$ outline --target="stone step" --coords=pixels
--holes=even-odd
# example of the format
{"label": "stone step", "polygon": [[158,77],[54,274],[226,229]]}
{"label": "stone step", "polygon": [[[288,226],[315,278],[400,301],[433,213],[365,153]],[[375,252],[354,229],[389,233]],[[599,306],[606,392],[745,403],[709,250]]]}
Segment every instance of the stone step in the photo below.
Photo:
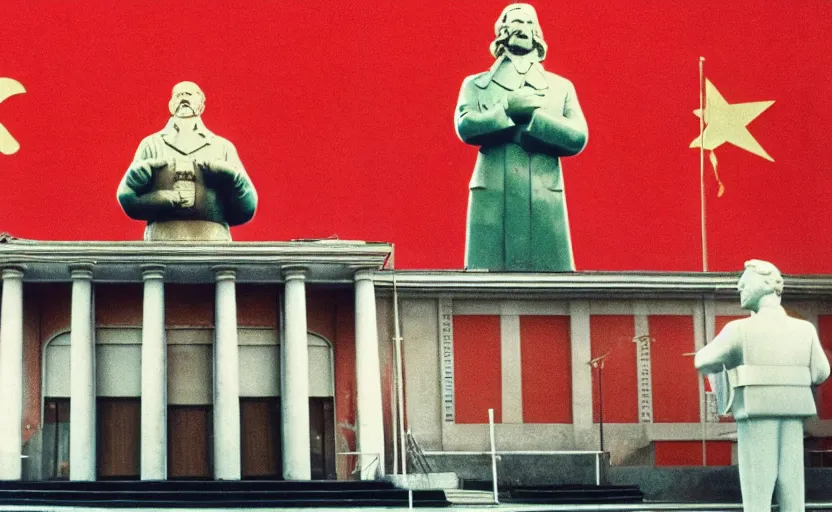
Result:
{"label": "stone step", "polygon": [[457,505],[493,505],[494,503],[493,492],[474,490],[451,489],[447,489],[444,491],[447,500],[452,504]]}

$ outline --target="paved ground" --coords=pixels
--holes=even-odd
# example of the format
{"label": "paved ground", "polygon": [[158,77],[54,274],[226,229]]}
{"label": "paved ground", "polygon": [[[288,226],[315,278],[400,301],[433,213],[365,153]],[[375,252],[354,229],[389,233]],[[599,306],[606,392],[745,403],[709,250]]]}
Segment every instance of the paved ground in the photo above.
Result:
{"label": "paved ground", "polygon": [[[441,508],[415,508],[415,512],[513,512],[553,512],[626,511],[659,512],[686,511],[713,512],[743,510],[741,504],[697,503],[645,503],[626,505],[523,505],[519,504],[456,506]],[[201,508],[174,509],[124,508],[54,507],[20,506],[0,506],[0,511],[19,512],[88,512],[92,510],[96,512],[248,512],[384,512],[409,510],[405,507],[395,507],[377,508],[373,507],[355,508],[235,508],[231,509]],[[807,510],[832,512],[832,501],[823,503],[807,503]]]}

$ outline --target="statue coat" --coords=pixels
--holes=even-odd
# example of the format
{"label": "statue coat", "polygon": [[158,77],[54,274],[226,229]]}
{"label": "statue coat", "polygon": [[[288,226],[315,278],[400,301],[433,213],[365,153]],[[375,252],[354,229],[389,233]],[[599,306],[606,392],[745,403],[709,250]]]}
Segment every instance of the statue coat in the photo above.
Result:
{"label": "statue coat", "polygon": [[776,490],[781,512],[804,510],[803,419],[817,413],[811,386],[823,383],[830,373],[830,365],[821,345],[815,328],[810,322],[789,317],[783,307],[760,307],[758,314],[728,323],[713,341],[697,352],[694,365],[701,372],[711,374],[727,370],[735,393],[729,408],[737,421],[739,471],[744,510],[751,512],[770,510],[772,493]]}
{"label": "statue coat", "polygon": [[[196,125],[197,138],[187,146],[177,145],[174,119],[172,119],[164,129],[143,139],[134,157],[134,163],[125,174],[118,191],[118,200],[129,217],[139,220],[145,220],[150,224],[160,221],[190,220],[207,221],[230,226],[242,224],[250,220],[254,215],[257,203],[256,191],[232,143],[208,130],[200,121]],[[174,183],[174,172],[168,166],[150,174],[138,164],[147,159],[179,159],[189,164],[194,160],[223,160],[238,171],[236,175],[223,182],[211,182],[196,168],[196,198],[193,208],[172,209],[142,200],[144,195],[155,190],[171,190]]]}
{"label": "statue coat", "polygon": [[[488,72],[467,77],[462,85],[455,117],[456,131],[462,141],[480,147],[470,184],[466,232],[465,267],[471,269],[540,271],[571,271],[575,268],[559,157],[576,155],[586,146],[587,126],[572,83],[567,79],[546,71],[537,62],[524,74],[518,73],[510,60],[505,56],[498,59]],[[544,105],[533,113],[528,123],[516,123],[506,112],[508,94],[512,91],[531,92],[544,96]]]}

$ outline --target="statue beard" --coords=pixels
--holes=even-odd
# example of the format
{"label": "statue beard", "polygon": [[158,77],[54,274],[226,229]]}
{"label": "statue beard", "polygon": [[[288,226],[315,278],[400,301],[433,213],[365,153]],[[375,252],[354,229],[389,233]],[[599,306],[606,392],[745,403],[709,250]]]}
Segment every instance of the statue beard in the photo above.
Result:
{"label": "statue beard", "polygon": [[[525,36],[521,31],[517,31],[510,33],[506,40],[505,45],[507,50],[514,55],[523,56],[535,51],[535,46],[533,36]],[[530,42],[530,47],[521,46],[516,43],[518,39]]]}
{"label": "statue beard", "polygon": [[186,119],[187,118],[197,117],[201,115],[203,109],[198,106],[193,106],[189,100],[180,100],[177,104],[173,99],[169,104],[169,110],[172,116],[174,117]]}

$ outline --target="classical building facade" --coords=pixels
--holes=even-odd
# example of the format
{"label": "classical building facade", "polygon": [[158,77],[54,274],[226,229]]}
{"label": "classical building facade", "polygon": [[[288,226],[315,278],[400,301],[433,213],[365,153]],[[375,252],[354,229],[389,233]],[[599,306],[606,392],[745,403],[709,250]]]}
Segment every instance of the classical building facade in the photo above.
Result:
{"label": "classical building facade", "polygon": [[[713,400],[694,371],[690,354],[707,342],[730,319],[745,314],[736,306],[735,275],[694,273],[499,273],[452,271],[397,271],[386,267],[393,249],[390,244],[337,241],[254,243],[35,242],[12,240],[0,244],[1,288],[0,323],[0,479],[226,479],[370,479],[402,467],[398,410],[404,411],[405,425],[437,469],[475,467],[478,453],[490,450],[488,409],[494,409],[497,450],[554,458],[561,452],[598,452],[602,407],[605,445],[613,465],[720,465],[733,463],[733,423],[716,417]],[[816,276],[787,276],[784,303],[789,313],[814,322],[827,348],[832,337],[832,278]],[[832,390],[818,388],[819,416],[806,429],[820,447],[832,436]],[[397,406],[396,323],[402,344],[404,404]],[[604,356],[603,370],[588,364]]]}
{"label": "classical building facade", "polygon": [[[297,242],[266,244],[39,243],[14,241],[0,245],[3,286],[0,318],[1,440],[0,478],[5,479],[206,478],[233,480],[243,478],[335,479],[337,470],[347,477],[357,468],[363,478],[373,478],[384,471],[381,380],[373,272],[381,269],[392,248],[386,244],[338,242]],[[337,469],[336,444],[342,456],[342,469]],[[344,427],[336,442],[336,420]]]}

